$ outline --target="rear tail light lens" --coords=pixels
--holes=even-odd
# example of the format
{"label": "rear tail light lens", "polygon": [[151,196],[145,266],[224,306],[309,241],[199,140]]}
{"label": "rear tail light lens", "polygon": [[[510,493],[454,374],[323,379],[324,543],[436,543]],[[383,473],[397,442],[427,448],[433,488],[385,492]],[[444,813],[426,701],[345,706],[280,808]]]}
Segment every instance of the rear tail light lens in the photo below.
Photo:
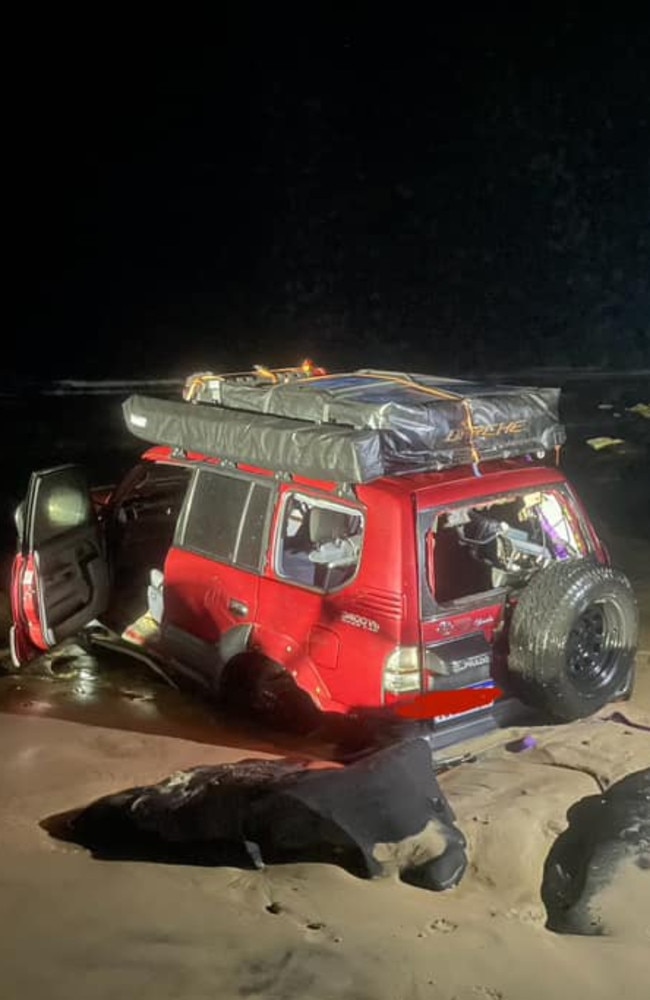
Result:
{"label": "rear tail light lens", "polygon": [[419,647],[415,646],[398,647],[394,649],[385,662],[383,680],[383,689],[386,694],[398,695],[408,693],[419,692],[421,687],[421,660]]}

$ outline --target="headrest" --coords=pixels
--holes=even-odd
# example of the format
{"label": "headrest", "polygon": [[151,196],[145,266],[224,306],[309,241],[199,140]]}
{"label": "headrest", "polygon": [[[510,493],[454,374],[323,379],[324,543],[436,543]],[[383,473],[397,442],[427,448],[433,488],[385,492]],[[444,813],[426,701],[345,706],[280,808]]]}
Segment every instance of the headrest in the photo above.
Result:
{"label": "headrest", "polygon": [[309,532],[311,543],[317,544],[342,538],[348,534],[348,515],[342,512],[322,507],[315,507],[310,510],[309,523]]}

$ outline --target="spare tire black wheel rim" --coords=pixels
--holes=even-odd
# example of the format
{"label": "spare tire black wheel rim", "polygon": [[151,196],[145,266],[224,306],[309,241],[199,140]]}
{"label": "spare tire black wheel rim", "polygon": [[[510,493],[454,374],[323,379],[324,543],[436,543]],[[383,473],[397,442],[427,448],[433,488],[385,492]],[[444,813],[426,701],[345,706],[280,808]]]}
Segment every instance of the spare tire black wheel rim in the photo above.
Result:
{"label": "spare tire black wheel rim", "polygon": [[621,618],[619,611],[613,603],[608,602],[604,604],[590,604],[580,615],[575,622],[568,636],[566,647],[566,659],[568,672],[576,688],[587,694],[599,690],[609,684],[616,670],[619,645]]}

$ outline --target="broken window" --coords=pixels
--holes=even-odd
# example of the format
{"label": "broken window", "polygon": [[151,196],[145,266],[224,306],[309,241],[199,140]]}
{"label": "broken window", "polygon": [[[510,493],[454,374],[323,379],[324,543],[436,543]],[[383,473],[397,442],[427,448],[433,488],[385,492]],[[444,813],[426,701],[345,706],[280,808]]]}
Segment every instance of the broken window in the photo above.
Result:
{"label": "broken window", "polygon": [[285,505],[277,561],[278,574],[295,583],[327,591],[339,589],[355,576],[360,557],[363,531],[363,515],[354,509],[304,495],[294,493],[288,497]]}
{"label": "broken window", "polygon": [[430,554],[429,580],[437,602],[442,604],[499,588],[524,586],[533,574],[553,561],[581,557],[587,552],[587,546],[579,525],[561,491],[540,491],[505,497],[466,507],[454,508],[437,513],[429,537],[428,550]]}

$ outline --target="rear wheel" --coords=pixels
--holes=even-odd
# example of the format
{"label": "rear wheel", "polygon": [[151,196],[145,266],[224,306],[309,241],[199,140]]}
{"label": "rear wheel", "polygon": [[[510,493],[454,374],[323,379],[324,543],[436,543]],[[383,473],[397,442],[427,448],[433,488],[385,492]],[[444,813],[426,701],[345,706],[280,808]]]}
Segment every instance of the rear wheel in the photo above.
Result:
{"label": "rear wheel", "polygon": [[320,713],[310,696],[297,685],[291,675],[282,667],[264,656],[243,655],[234,658],[227,666],[221,690],[222,699],[228,707],[239,713],[252,716],[271,728],[297,733],[307,733],[317,727]]}
{"label": "rear wheel", "polygon": [[590,715],[612,700],[623,695],[630,685],[637,640],[638,622],[636,603],[629,581],[621,572],[586,560],[554,563],[536,575],[519,596],[513,615],[510,632],[509,669],[518,682],[524,699],[562,722]]}

